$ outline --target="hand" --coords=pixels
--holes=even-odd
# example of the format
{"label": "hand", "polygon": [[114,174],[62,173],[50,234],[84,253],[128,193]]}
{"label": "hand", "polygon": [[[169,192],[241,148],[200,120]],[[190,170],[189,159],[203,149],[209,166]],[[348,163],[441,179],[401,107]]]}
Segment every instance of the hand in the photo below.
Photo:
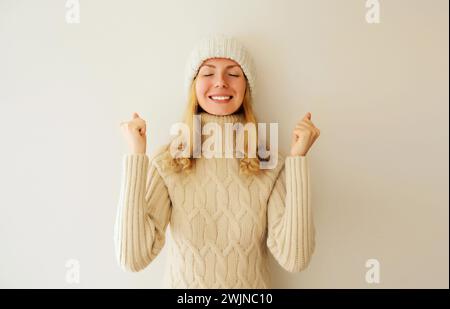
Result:
{"label": "hand", "polygon": [[293,131],[292,136],[291,148],[290,155],[293,156],[305,156],[306,154],[320,134],[320,130],[314,126],[311,120],[311,113],[308,112],[300,122],[298,123]]}
{"label": "hand", "polygon": [[130,147],[130,151],[134,154],[146,154],[146,123],[137,113],[133,113],[132,120],[127,122],[121,122],[120,126],[127,141]]}

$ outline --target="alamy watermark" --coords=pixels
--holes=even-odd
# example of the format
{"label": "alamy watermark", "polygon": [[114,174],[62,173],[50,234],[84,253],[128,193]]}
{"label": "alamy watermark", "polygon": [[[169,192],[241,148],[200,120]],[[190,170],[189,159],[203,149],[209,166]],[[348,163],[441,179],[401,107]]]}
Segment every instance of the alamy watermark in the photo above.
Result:
{"label": "alamy watermark", "polygon": [[[258,123],[256,129],[256,124],[249,122],[244,125],[241,123],[224,123],[224,131],[218,123],[211,122],[201,125],[201,115],[193,115],[193,129],[192,144],[191,139],[190,128],[186,123],[178,122],[172,125],[170,129],[170,135],[178,135],[170,144],[170,153],[173,158],[186,158],[190,157],[192,152],[193,158],[199,158],[202,156],[206,158],[244,158],[244,140],[245,132],[247,132],[247,158],[256,158],[256,151],[260,160],[260,169],[272,169],[276,167],[278,159],[278,123],[269,123],[269,140],[266,133],[267,129],[266,123]],[[208,135],[210,136],[202,141],[202,135]],[[271,145],[267,151],[268,142]],[[236,132],[236,138],[233,137]]]}
{"label": "alamy watermark", "polygon": [[78,260],[76,259],[70,259],[66,261],[65,266],[67,269],[65,275],[65,279],[66,283],[71,284],[79,284],[80,282],[80,264]]}
{"label": "alamy watermark", "polygon": [[368,259],[365,264],[366,268],[370,268],[366,271],[365,278],[366,282],[370,284],[379,284],[380,282],[380,262],[376,259]]}
{"label": "alamy watermark", "polygon": [[80,5],[79,0],[67,0],[65,4],[66,10],[65,19],[67,24],[76,24],[80,23]]}
{"label": "alamy watermark", "polygon": [[380,4],[379,0],[366,0],[365,7],[368,9],[365,16],[366,22],[370,24],[376,24],[380,23]]}

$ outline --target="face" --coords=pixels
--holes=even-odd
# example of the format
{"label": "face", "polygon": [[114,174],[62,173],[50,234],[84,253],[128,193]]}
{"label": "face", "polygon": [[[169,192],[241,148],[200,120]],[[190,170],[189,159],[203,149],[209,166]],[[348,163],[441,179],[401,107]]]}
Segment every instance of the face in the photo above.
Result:
{"label": "face", "polygon": [[201,66],[197,75],[195,91],[200,107],[208,113],[216,115],[229,115],[238,110],[242,103],[244,98],[246,87],[246,79],[242,70],[236,62],[230,59],[220,58],[213,58],[205,61]]}

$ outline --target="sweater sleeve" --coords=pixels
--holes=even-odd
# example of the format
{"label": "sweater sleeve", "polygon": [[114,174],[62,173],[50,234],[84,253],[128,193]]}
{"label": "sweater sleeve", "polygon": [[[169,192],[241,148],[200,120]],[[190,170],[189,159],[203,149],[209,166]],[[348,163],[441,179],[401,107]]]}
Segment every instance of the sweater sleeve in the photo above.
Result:
{"label": "sweater sleeve", "polygon": [[281,170],[276,181],[268,201],[268,208],[267,212],[268,220],[268,228],[267,245],[270,250],[277,261],[285,270],[292,272],[298,272],[303,270],[308,266],[315,248],[315,231],[311,207],[308,159],[304,156],[287,156],[285,162],[285,164]]}
{"label": "sweater sleeve", "polygon": [[114,241],[117,260],[123,270],[136,272],[143,269],[158,255],[165,243],[165,232],[170,219],[171,209],[171,203],[167,188],[156,168],[151,162],[146,154],[126,154],[123,158],[123,162],[122,179],[114,232]]}

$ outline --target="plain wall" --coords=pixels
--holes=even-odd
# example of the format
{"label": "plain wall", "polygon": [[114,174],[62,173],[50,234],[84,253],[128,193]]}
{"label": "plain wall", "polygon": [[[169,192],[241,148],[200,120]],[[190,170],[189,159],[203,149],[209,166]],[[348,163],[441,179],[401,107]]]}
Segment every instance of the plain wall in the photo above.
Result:
{"label": "plain wall", "polygon": [[[125,273],[119,268],[114,255],[113,230],[122,173],[122,158],[128,149],[118,125],[136,111],[148,122],[148,154],[168,139],[170,125],[180,120],[186,103],[183,98],[183,75],[186,58],[199,39],[215,31],[234,36],[247,46],[254,58],[258,72],[255,109],[260,122],[279,122],[280,148],[287,153],[294,124],[308,111],[322,134],[309,152],[317,246],[310,268],[300,273],[287,273],[271,260],[276,287],[299,288],[449,288],[448,137],[448,0],[405,0],[381,1],[380,24],[368,24],[364,0],[248,0],[80,1],[80,24],[67,24],[65,1],[49,0],[36,1],[0,0],[0,135],[1,141],[0,180],[0,288],[157,288],[161,286],[166,256],[165,250],[141,273]],[[380,263],[380,284],[370,284],[365,281],[367,259],[377,259]],[[66,283],[66,261],[79,260],[80,284]]]}

